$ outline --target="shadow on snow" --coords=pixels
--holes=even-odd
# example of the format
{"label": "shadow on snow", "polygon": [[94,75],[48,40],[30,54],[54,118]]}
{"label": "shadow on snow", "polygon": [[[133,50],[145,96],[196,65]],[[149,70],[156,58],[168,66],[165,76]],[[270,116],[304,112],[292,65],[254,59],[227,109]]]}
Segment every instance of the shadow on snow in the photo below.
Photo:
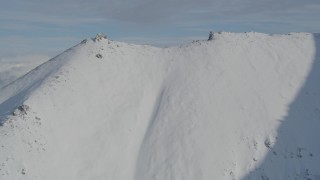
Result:
{"label": "shadow on snow", "polygon": [[302,88],[301,88],[294,101],[290,104],[287,116],[283,120],[277,131],[277,136],[276,143],[270,149],[263,162],[244,178],[242,180],[259,179],[267,180],[276,179],[320,179],[320,36],[319,35],[314,35],[314,39],[316,47],[316,52],[313,64],[309,74]]}

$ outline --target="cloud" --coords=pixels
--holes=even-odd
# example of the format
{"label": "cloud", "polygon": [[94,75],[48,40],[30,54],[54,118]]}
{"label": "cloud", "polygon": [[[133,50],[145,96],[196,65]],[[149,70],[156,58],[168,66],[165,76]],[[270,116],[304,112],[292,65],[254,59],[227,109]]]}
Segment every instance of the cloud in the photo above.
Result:
{"label": "cloud", "polygon": [[[317,21],[315,14],[320,15],[319,1],[307,0],[303,1],[297,0],[231,0],[196,0],[198,1],[190,0],[141,0],[135,2],[133,6],[128,7],[126,6],[122,9],[116,9],[108,11],[98,10],[98,13],[117,20],[140,24],[141,25],[168,25],[173,26],[177,23],[187,23],[191,21],[197,21],[206,25],[211,25],[217,22],[222,22],[226,21],[233,22],[242,22],[248,21],[248,18],[257,21],[261,20],[280,21],[284,22],[289,21],[293,21],[292,16],[298,16],[305,20],[309,20],[311,23]],[[103,8],[104,4],[100,7]],[[309,7],[315,7],[312,9]]]}
{"label": "cloud", "polygon": [[16,36],[10,35],[12,36],[0,37],[0,58],[9,57],[13,57],[19,55],[40,54],[44,54],[52,56],[76,44],[80,41],[79,38],[70,36],[63,37],[63,36],[41,37],[32,37],[20,36]]}
{"label": "cloud", "polygon": [[1,3],[0,10],[0,55],[2,56],[19,52],[25,53],[46,52],[56,52],[68,48],[87,36],[94,36],[95,33],[104,32],[116,40],[122,40],[126,37],[145,37],[138,39],[127,41],[138,43],[148,43],[152,41],[171,44],[177,44],[182,41],[178,38],[186,38],[183,42],[188,41],[188,37],[206,37],[209,30],[220,31],[258,31],[268,33],[285,33],[295,31],[320,32],[320,26],[318,18],[320,16],[320,0],[314,0],[195,0],[91,0],[57,0],[53,1],[33,0],[9,0]]}
{"label": "cloud", "polygon": [[47,14],[39,12],[16,12],[13,14],[9,11],[1,11],[0,14],[0,20],[4,20],[12,23],[13,21],[18,22],[39,23],[44,23],[56,25],[69,25],[93,23],[103,22],[106,21],[104,18],[94,17],[77,17],[79,16],[74,17],[70,16],[54,15]]}
{"label": "cloud", "polygon": [[308,20],[315,22],[317,17],[311,16],[315,14],[319,15],[320,9],[318,0],[225,0],[158,0],[97,0],[93,1],[81,0],[63,0],[49,1],[31,0],[27,1],[19,0],[12,0],[10,4],[20,4],[16,8],[15,14],[11,17],[7,16],[8,12],[4,13],[0,16],[17,20],[26,20],[34,22],[44,22],[60,24],[79,23],[93,23],[107,21],[118,21],[124,23],[128,23],[144,25],[174,25],[177,20],[179,23],[198,20],[208,23],[208,19],[213,23],[226,20],[238,22],[247,20],[245,18],[255,19],[257,22],[260,18],[277,21],[280,17],[280,20],[292,20],[292,15],[296,15]]}
{"label": "cloud", "polygon": [[44,55],[40,54],[32,54],[34,55],[29,55],[10,57],[5,57],[0,59],[0,88],[6,85],[15,80],[37,66],[48,60],[49,60],[49,56]]}

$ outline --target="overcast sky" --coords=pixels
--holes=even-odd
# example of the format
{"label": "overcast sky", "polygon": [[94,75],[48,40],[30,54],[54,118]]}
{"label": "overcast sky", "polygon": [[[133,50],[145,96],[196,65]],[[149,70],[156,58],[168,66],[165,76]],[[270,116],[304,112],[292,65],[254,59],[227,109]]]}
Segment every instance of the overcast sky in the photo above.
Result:
{"label": "overcast sky", "polygon": [[320,0],[90,0],[4,0],[0,0],[0,59],[4,57],[38,54],[53,56],[88,37],[92,37],[99,32],[107,34],[110,39],[142,44],[146,43],[161,46],[190,42],[194,39],[206,39],[209,31],[229,31],[236,32],[255,31],[267,33],[312,32],[320,32]]}

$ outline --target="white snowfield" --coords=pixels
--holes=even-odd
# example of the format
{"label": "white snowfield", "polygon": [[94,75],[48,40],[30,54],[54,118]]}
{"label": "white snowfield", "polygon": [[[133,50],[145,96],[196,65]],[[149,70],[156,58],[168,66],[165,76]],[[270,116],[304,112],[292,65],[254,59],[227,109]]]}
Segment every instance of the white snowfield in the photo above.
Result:
{"label": "white snowfield", "polygon": [[295,179],[320,179],[320,38],[317,34],[297,33],[286,35],[269,35],[258,33],[215,33],[213,41],[199,41],[179,47],[160,48],[115,42],[107,39],[95,40],[88,39],[38,67],[16,81],[0,90],[0,180],[199,180],[260,179],[264,180]]}

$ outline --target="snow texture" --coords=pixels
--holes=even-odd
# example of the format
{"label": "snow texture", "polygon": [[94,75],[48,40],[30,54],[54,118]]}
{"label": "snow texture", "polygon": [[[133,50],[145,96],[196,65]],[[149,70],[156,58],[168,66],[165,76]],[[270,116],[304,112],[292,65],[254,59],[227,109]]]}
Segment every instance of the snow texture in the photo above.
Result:
{"label": "snow texture", "polygon": [[181,47],[160,48],[116,42],[103,38],[98,41],[88,39],[38,67],[9,85],[0,89],[0,179],[13,180],[106,180],[154,180],[263,179],[320,179],[320,145],[318,141],[320,124],[320,44],[318,34],[296,33],[285,35],[269,35],[258,33],[222,33],[214,34],[212,41],[198,41]]}

